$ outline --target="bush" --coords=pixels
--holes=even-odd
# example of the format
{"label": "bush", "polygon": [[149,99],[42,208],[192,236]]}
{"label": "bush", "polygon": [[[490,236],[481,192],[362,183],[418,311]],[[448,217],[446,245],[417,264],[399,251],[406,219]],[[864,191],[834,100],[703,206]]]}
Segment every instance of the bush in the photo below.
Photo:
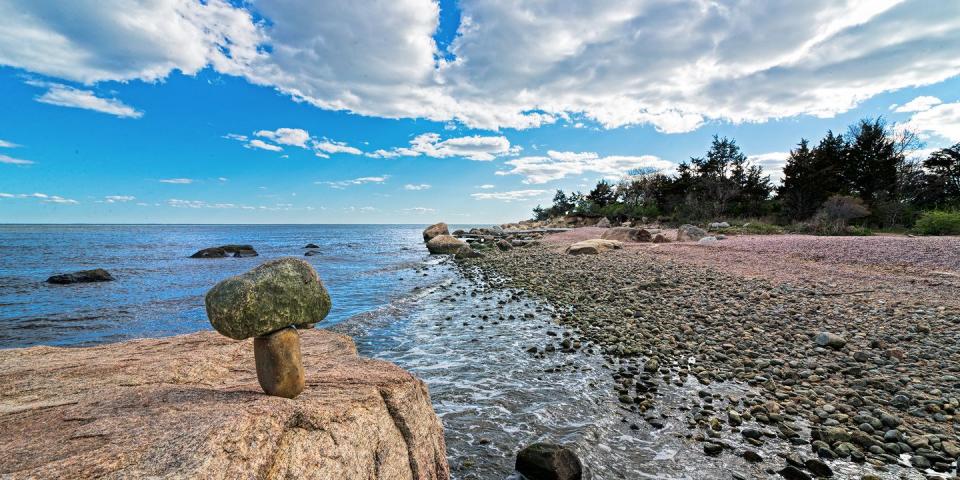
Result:
{"label": "bush", "polygon": [[730,233],[739,234],[762,235],[769,235],[784,234],[784,228],[772,224],[759,221],[751,221],[740,225],[734,225],[724,231]]}
{"label": "bush", "polygon": [[918,234],[923,235],[960,235],[960,211],[930,211],[924,213],[915,223],[914,231]]}

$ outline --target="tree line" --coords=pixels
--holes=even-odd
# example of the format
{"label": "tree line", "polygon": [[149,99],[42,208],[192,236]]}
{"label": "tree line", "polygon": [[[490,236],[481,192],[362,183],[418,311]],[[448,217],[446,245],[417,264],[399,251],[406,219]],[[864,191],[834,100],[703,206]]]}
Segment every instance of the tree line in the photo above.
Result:
{"label": "tree line", "polygon": [[780,185],[775,186],[759,166],[751,163],[733,139],[714,137],[706,154],[681,163],[672,176],[656,171],[633,171],[616,183],[600,180],[589,193],[556,191],[552,206],[534,208],[534,218],[540,220],[569,215],[593,217],[603,216],[615,221],[658,218],[662,221],[675,222],[744,218],[768,218],[783,224],[799,222],[835,222],[841,224],[856,218],[864,225],[879,227],[911,226],[921,212],[931,210],[960,209],[960,143],[934,152],[922,160],[911,159],[910,154],[920,148],[920,143],[911,132],[894,130],[880,117],[858,121],[841,135],[830,131],[814,145],[804,138],[789,153]]}

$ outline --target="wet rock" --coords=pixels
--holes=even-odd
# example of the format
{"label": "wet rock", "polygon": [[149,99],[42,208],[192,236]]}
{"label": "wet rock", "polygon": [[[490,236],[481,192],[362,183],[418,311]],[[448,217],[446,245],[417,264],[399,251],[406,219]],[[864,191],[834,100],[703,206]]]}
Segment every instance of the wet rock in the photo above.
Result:
{"label": "wet rock", "polygon": [[580,480],[582,476],[582,465],[576,454],[570,449],[561,445],[542,443],[536,443],[522,449],[518,454],[515,465],[515,470],[531,480]]}
{"label": "wet rock", "polygon": [[272,333],[254,338],[254,353],[258,381],[265,393],[269,395],[293,399],[303,391],[305,383],[304,369],[302,363],[299,334],[295,328],[288,327]]}
{"label": "wet rock", "polygon": [[751,463],[759,463],[763,461],[762,456],[758,453],[752,450],[746,450],[742,455],[744,459]]}
{"label": "wet rock", "polygon": [[313,249],[320,248],[319,246],[313,243],[308,243],[308,244],[303,247],[303,248],[308,249]]}
{"label": "wet rock", "polygon": [[266,262],[246,273],[221,281],[206,294],[205,301],[207,314],[211,324],[221,334],[238,340],[263,335],[293,325],[307,327],[319,322],[328,314],[331,306],[330,297],[312,266],[304,260],[292,258],[283,258]]}
{"label": "wet rock", "polygon": [[323,255],[321,254],[323,253],[318,250],[310,250],[306,252],[305,251],[304,256],[312,256]]}
{"label": "wet rock", "polygon": [[79,271],[71,273],[54,275],[49,277],[45,282],[53,284],[63,284],[86,283],[113,281],[115,280],[110,273],[103,269],[99,268],[97,269]]}
{"label": "wet rock", "polygon": [[698,241],[708,235],[707,232],[701,228],[687,224],[679,226],[677,233],[677,241]]}
{"label": "wet rock", "polygon": [[422,233],[423,238],[424,242],[428,242],[437,236],[442,235],[449,235],[448,224],[441,222],[430,226],[425,229]]}
{"label": "wet rock", "polygon": [[254,257],[259,255],[251,245],[222,245],[224,246],[206,248],[198,251],[191,255],[191,258],[224,258],[232,256],[241,258],[244,257]]}
{"label": "wet rock", "polygon": [[818,477],[832,477],[833,473],[832,469],[825,463],[818,459],[811,458],[805,461],[805,465],[806,469]]}
{"label": "wet rock", "polygon": [[819,346],[824,347],[828,347],[836,350],[841,348],[846,344],[846,340],[842,336],[829,332],[819,332],[814,338],[814,343]]}
{"label": "wet rock", "polygon": [[788,465],[779,471],[780,476],[788,480],[812,480],[809,474],[806,473],[796,467],[792,465]]}
{"label": "wet rock", "polygon": [[704,442],[703,449],[705,454],[711,456],[716,456],[721,454],[724,448],[724,446],[720,444],[711,442]]}

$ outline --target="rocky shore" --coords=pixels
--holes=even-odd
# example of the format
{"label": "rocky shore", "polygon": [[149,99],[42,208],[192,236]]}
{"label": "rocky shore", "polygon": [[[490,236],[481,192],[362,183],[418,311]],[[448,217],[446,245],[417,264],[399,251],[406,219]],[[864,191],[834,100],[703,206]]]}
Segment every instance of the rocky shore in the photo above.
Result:
{"label": "rocky shore", "polygon": [[442,427],[433,409],[425,383],[391,363],[359,357],[350,337],[321,330],[302,331],[302,353],[307,389],[294,400],[264,395],[258,385],[250,341],[234,341],[211,331],[158,339],[139,340],[86,348],[40,347],[0,350],[0,382],[5,386],[0,393],[0,478],[340,478],[445,480],[449,477]]}
{"label": "rocky shore", "polygon": [[[571,337],[549,337],[529,348],[530,355],[549,355],[552,351],[599,347],[608,357],[617,396],[624,406],[625,426],[644,421],[656,429],[666,415],[681,415],[691,441],[700,443],[706,456],[736,455],[754,466],[753,472],[793,479],[832,475],[831,464],[856,464],[861,478],[883,478],[895,470],[913,475],[955,475],[960,449],[960,312],[956,301],[927,294],[912,298],[901,295],[921,285],[899,289],[897,299],[857,284],[852,290],[827,278],[745,274],[708,259],[710,246],[700,246],[696,261],[682,261],[682,253],[665,254],[661,246],[615,249],[596,255],[565,255],[562,241],[505,250],[487,249],[482,259],[463,260],[464,271],[477,273],[496,285],[522,289],[555,305],[555,321],[579,333]],[[682,408],[672,413],[662,408],[661,393],[671,386],[694,385]],[[787,255],[781,249],[769,260],[778,267],[805,268],[798,256]],[[734,472],[733,477],[752,478],[751,474]]]}

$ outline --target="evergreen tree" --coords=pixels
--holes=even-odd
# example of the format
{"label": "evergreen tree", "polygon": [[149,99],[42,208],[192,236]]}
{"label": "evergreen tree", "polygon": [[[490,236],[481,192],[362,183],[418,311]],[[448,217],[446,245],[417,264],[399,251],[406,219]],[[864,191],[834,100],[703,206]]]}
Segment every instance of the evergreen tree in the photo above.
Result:
{"label": "evergreen tree", "polygon": [[960,207],[960,142],[952,146],[935,151],[923,162],[923,166],[926,171],[924,186],[924,191],[921,202],[931,208],[939,208]]}
{"label": "evergreen tree", "polygon": [[889,136],[884,119],[878,118],[872,121],[865,119],[849,128],[849,143],[847,147],[845,175],[852,192],[862,198],[871,209],[896,199],[899,168],[904,159],[896,147],[896,142]]}
{"label": "evergreen tree", "polygon": [[782,202],[783,213],[790,220],[802,220],[811,217],[823,202],[814,192],[814,186],[818,180],[816,173],[816,159],[814,151],[809,148],[809,142],[802,138],[796,149],[791,150],[783,170],[783,180],[778,190],[778,194]]}

